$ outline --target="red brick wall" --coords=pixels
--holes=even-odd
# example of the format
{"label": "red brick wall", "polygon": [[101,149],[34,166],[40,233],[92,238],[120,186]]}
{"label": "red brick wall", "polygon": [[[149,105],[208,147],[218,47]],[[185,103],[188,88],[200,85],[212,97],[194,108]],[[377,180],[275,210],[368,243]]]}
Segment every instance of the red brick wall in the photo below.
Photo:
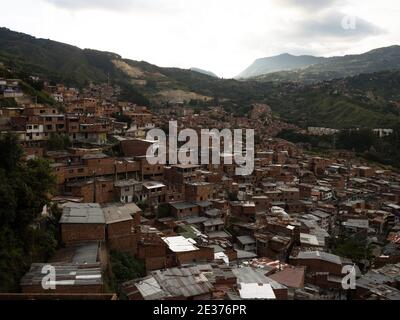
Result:
{"label": "red brick wall", "polygon": [[77,293],[103,293],[103,286],[101,285],[86,285],[62,286],[58,285],[55,290],[45,290],[39,285],[33,285],[31,286],[23,286],[22,288],[22,292],[25,293],[48,293],[61,294],[70,293],[68,294]]}
{"label": "red brick wall", "polygon": [[181,265],[196,262],[205,261],[209,262],[214,260],[214,249],[212,248],[205,247],[201,247],[200,250],[192,251],[188,252],[176,253],[177,260]]}
{"label": "red brick wall", "polygon": [[295,265],[296,266],[306,266],[307,268],[307,272],[328,272],[331,274],[342,276],[342,265],[338,265],[330,262],[321,260],[305,259],[304,260],[300,259],[291,259],[291,264]]}
{"label": "red brick wall", "polygon": [[134,226],[134,220],[128,220],[130,221],[125,221],[109,224],[107,226],[107,231],[108,239],[111,239],[119,237],[124,235],[128,235],[132,234]]}
{"label": "red brick wall", "polygon": [[61,224],[61,230],[62,240],[66,245],[78,242],[87,241],[93,241],[97,240],[101,241],[105,241],[105,224]]}
{"label": "red brick wall", "polygon": [[133,157],[140,156],[145,156],[147,152],[147,150],[151,144],[151,143],[143,141],[137,140],[127,140],[121,142],[121,147],[123,152],[125,156],[129,156]]}
{"label": "red brick wall", "polygon": [[128,253],[134,256],[137,254],[137,241],[136,236],[135,234],[132,234],[128,235],[123,235],[121,236],[108,239],[108,242],[110,249]]}
{"label": "red brick wall", "polygon": [[195,216],[199,215],[199,207],[197,206],[193,207],[191,211],[190,208],[178,210],[171,206],[171,211],[172,215],[178,218],[178,219],[182,219],[188,217]]}
{"label": "red brick wall", "polygon": [[134,233],[134,220],[128,220],[130,221],[125,221],[111,224],[107,225],[107,240],[110,248],[116,250],[129,253],[133,255],[137,255],[137,234]]}
{"label": "red brick wall", "polygon": [[189,184],[185,186],[185,195],[186,201],[193,202],[203,201],[208,200],[212,198],[213,189],[213,185],[212,184],[200,185],[193,185]]}

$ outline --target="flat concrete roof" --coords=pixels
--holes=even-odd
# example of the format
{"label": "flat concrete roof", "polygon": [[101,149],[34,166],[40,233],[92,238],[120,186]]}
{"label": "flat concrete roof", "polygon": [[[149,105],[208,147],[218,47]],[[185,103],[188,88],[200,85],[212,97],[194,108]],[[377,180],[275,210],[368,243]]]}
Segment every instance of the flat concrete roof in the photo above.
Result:
{"label": "flat concrete roof", "polygon": [[70,203],[63,204],[63,212],[62,216],[60,220],[60,224],[105,224],[105,219],[103,211],[99,204],[93,203]]}

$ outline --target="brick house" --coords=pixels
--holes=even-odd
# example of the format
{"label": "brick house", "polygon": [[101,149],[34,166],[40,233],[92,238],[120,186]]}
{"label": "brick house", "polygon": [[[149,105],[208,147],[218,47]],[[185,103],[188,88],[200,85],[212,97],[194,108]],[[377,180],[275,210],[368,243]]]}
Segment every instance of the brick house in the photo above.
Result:
{"label": "brick house", "polygon": [[104,214],[99,204],[91,203],[79,204],[81,203],[68,203],[63,206],[63,213],[59,222],[61,226],[61,237],[64,244],[69,245],[79,242],[94,241],[106,241],[106,227]]}

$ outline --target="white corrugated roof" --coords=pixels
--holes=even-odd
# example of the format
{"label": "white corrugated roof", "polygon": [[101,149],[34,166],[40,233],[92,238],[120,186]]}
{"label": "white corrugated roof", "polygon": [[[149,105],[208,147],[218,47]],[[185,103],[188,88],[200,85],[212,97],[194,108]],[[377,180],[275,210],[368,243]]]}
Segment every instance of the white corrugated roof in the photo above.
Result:
{"label": "white corrugated roof", "polygon": [[272,288],[270,284],[245,283],[240,283],[240,287],[239,291],[241,299],[276,299],[276,297]]}
{"label": "white corrugated roof", "polygon": [[215,253],[214,254],[214,259],[217,260],[223,260],[226,265],[229,265],[229,257],[223,252],[217,252]]}
{"label": "white corrugated roof", "polygon": [[186,238],[182,236],[178,236],[174,237],[166,237],[161,239],[168,245],[168,246],[170,250],[177,253],[182,252],[187,252],[191,251],[200,250],[195,246],[196,242],[196,241],[190,238]]}

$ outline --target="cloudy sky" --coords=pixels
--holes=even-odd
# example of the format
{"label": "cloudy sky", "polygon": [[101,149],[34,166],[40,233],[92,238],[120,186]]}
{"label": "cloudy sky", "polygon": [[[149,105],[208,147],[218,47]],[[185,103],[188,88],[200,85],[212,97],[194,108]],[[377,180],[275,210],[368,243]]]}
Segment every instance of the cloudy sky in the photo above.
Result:
{"label": "cloudy sky", "polygon": [[232,77],[238,74],[257,58],[284,53],[330,56],[364,52],[374,48],[400,43],[400,4],[398,0],[183,0],[15,0],[1,2],[0,25],[18,31],[75,45],[82,48],[90,48],[115,52],[126,58],[146,61],[162,66],[172,66],[184,68],[196,67],[212,71],[222,77]]}

